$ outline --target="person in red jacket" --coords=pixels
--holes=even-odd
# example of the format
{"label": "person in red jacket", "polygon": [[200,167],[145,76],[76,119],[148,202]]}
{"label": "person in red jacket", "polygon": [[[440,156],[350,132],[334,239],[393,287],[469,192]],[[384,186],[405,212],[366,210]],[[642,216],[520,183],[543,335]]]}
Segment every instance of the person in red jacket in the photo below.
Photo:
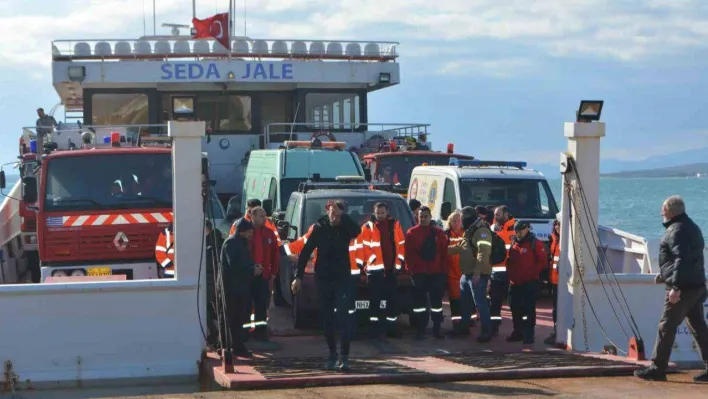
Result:
{"label": "person in red jacket", "polygon": [[260,276],[255,276],[251,282],[250,293],[253,308],[252,323],[243,324],[243,328],[249,330],[255,326],[253,335],[256,340],[267,341],[268,337],[267,330],[267,312],[270,302],[273,281],[279,271],[279,249],[276,234],[266,224],[266,211],[261,207],[257,206],[250,210],[250,218],[253,225],[253,237],[250,241],[250,248],[254,264],[261,265],[263,270]]}
{"label": "person in red jacket", "polygon": [[547,255],[545,245],[530,232],[530,224],[526,221],[517,221],[514,227],[515,235],[513,236],[506,267],[510,283],[509,300],[513,323],[513,332],[506,338],[506,342],[514,342],[523,341],[527,345],[533,344],[535,339],[534,333],[536,321],[536,303],[539,287],[539,273],[546,267]]}
{"label": "person in red jacket", "polygon": [[419,209],[419,224],[409,229],[405,238],[405,257],[408,269],[412,277],[413,323],[416,329],[416,339],[423,339],[425,335],[425,329],[428,323],[428,315],[426,301],[429,296],[431,317],[433,323],[433,335],[439,339],[443,338],[441,331],[441,325],[443,318],[442,298],[444,294],[447,278],[448,255],[447,250],[448,238],[442,230],[432,224],[432,216],[430,208],[424,206]]}

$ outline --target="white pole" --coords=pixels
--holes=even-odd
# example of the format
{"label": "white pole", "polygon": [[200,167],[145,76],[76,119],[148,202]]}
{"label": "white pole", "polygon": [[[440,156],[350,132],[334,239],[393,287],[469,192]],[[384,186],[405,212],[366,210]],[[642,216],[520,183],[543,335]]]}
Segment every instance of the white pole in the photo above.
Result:
{"label": "white pole", "polygon": [[193,18],[196,18],[196,0],[192,0],[193,12]]}
{"label": "white pole", "polygon": [[156,0],[153,0],[153,35],[156,36]]}
{"label": "white pole", "polygon": [[246,4],[246,0],[244,0],[244,37],[247,37],[247,13]]}

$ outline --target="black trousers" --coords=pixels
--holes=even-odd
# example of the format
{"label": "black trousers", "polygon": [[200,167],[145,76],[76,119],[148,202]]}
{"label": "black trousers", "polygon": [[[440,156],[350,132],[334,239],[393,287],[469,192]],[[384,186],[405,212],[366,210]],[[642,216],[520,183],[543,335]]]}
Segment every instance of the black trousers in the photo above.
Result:
{"label": "black trousers", "polygon": [[501,311],[503,304],[506,301],[509,294],[509,281],[507,272],[495,272],[491,274],[490,291],[490,312],[492,324],[492,328],[498,328],[499,324],[502,322]]}
{"label": "black trousers", "polygon": [[451,319],[453,326],[455,327],[460,323],[461,319],[461,313],[460,298],[449,298],[450,305]]}
{"label": "black trousers", "polygon": [[227,307],[229,330],[231,338],[231,349],[236,352],[245,350],[245,346],[244,344],[247,338],[247,330],[243,328],[246,323],[250,323],[250,319],[251,309],[249,296],[247,295],[231,293],[227,293],[226,299]]}
{"label": "black trousers", "polygon": [[689,330],[701,351],[702,359],[708,368],[708,326],[706,322],[706,312],[704,303],[708,297],[706,287],[701,288],[681,291],[680,300],[675,304],[671,304],[668,299],[668,292],[667,290],[662,316],[659,323],[658,336],[654,348],[653,360],[654,366],[661,370],[667,369],[677,329],[685,318]]}
{"label": "black trousers", "polygon": [[330,355],[337,355],[337,351],[336,332],[339,331],[340,349],[339,354],[344,357],[349,355],[352,336],[354,314],[355,310],[355,288],[357,279],[347,276],[342,278],[330,279],[317,277],[317,287],[321,310],[322,329],[329,349]]}
{"label": "black trousers", "polygon": [[555,333],[555,329],[557,321],[557,314],[558,292],[558,286],[555,284],[551,284],[551,288],[552,304],[552,314],[554,331]]}
{"label": "black trousers", "polygon": [[[398,314],[397,299],[397,279],[395,274],[392,270],[386,273],[379,271],[371,273],[368,277],[368,282],[370,293],[369,319],[373,334],[383,333],[385,331],[394,332]],[[381,307],[382,302],[385,302],[385,309]]]}
{"label": "black trousers", "polygon": [[[250,315],[253,314],[253,323],[255,326],[255,336],[262,338],[267,336],[267,311],[269,307],[271,294],[269,281],[259,276],[253,278],[250,288],[250,304],[252,307],[252,314],[249,310],[249,322],[251,320]],[[245,330],[249,331],[251,326],[244,325]]]}
{"label": "black trousers", "polygon": [[[443,318],[442,300],[445,290],[447,279],[447,275],[443,273],[427,274],[420,273],[413,275],[412,299],[413,301],[413,323],[418,332],[422,333],[428,325],[429,319],[432,319],[434,328],[440,328]],[[428,312],[427,302],[428,298],[430,302],[430,316]]]}
{"label": "black trousers", "polygon": [[509,293],[509,299],[513,322],[514,334],[522,334],[524,343],[533,343],[535,338],[536,312],[536,302],[539,288],[539,284],[536,280],[519,285],[511,285]]}

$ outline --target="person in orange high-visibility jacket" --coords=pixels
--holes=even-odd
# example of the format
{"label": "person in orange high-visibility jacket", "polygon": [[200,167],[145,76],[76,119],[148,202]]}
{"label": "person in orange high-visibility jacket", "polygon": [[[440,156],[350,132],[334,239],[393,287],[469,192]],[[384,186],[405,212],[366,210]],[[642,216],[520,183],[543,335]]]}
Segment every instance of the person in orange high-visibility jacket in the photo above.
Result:
{"label": "person in orange high-visibility jacket", "polygon": [[[397,274],[402,271],[405,258],[405,236],[399,222],[389,215],[389,206],[383,202],[379,202],[374,205],[373,213],[370,220],[364,224],[360,235],[359,258],[363,260],[368,279],[370,294],[369,319],[371,328],[370,333],[373,338],[378,338],[385,333],[389,338],[397,338],[401,336],[396,329],[398,310],[396,301],[397,297]],[[382,301],[385,301],[385,309],[382,309]]]}
{"label": "person in orange high-visibility jacket", "polygon": [[[448,295],[450,303],[451,320],[453,325],[453,333],[459,333],[461,317],[460,290],[460,281],[462,276],[459,263],[460,259],[459,254],[448,254],[448,267],[447,271],[448,283]],[[448,216],[446,224],[445,232],[449,239],[448,246],[452,246],[457,245],[464,240],[464,232],[462,228],[462,212],[458,210]],[[473,325],[476,314],[472,316],[471,325]]]}
{"label": "person in orange high-visibility jacket", "polygon": [[159,235],[156,243],[155,252],[155,256],[156,260],[159,265],[159,276],[165,278],[174,278],[175,263],[174,262],[175,242],[175,238],[173,230],[173,225],[171,222]]}
{"label": "person in orange high-visibility jacket", "polygon": [[[248,221],[252,221],[250,213],[252,209],[257,207],[261,207],[261,201],[257,199],[252,199],[248,201],[246,213],[243,218]],[[276,237],[278,246],[282,246],[282,242],[277,229],[273,222],[269,219],[266,219],[265,226],[274,232]],[[236,227],[237,219],[232,225],[229,232],[229,236],[233,236],[236,231]]]}
{"label": "person in orange high-visibility jacket", "polygon": [[549,281],[551,285],[552,292],[553,308],[552,314],[553,318],[553,332],[543,342],[549,345],[555,345],[556,343],[557,302],[558,288],[558,265],[560,257],[560,222],[556,219],[553,223],[553,229],[550,237],[549,258],[550,270]]}
{"label": "person in orange high-visibility jacket", "polygon": [[501,312],[503,302],[507,299],[509,291],[509,280],[506,266],[508,259],[508,252],[511,246],[512,238],[515,234],[514,228],[515,220],[511,214],[507,206],[503,205],[496,208],[494,212],[494,223],[490,228],[506,243],[507,254],[507,258],[504,262],[492,266],[492,271],[490,287],[490,309],[492,324],[492,335],[497,336],[499,328],[502,321]]}
{"label": "person in orange high-visibility jacket", "polygon": [[245,323],[242,327],[248,330],[254,327],[254,338],[259,341],[268,341],[267,326],[267,312],[270,303],[273,281],[277,279],[279,271],[280,253],[275,234],[265,223],[267,219],[266,211],[261,207],[255,207],[250,210],[251,222],[253,226],[253,236],[249,243],[251,256],[254,264],[262,266],[262,273],[258,276],[254,276],[251,282],[250,291],[250,298],[252,309],[252,323]]}

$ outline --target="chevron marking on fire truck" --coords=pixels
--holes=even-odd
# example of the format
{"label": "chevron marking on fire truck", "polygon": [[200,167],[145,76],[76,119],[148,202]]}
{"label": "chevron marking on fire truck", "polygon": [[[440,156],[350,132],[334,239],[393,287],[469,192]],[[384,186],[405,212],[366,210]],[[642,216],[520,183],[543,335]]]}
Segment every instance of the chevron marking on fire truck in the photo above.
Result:
{"label": "chevron marking on fire truck", "polygon": [[114,214],[88,215],[62,216],[63,227],[93,226],[112,225],[135,224],[148,224],[172,222],[174,215],[170,212],[155,212],[151,213],[136,213]]}

